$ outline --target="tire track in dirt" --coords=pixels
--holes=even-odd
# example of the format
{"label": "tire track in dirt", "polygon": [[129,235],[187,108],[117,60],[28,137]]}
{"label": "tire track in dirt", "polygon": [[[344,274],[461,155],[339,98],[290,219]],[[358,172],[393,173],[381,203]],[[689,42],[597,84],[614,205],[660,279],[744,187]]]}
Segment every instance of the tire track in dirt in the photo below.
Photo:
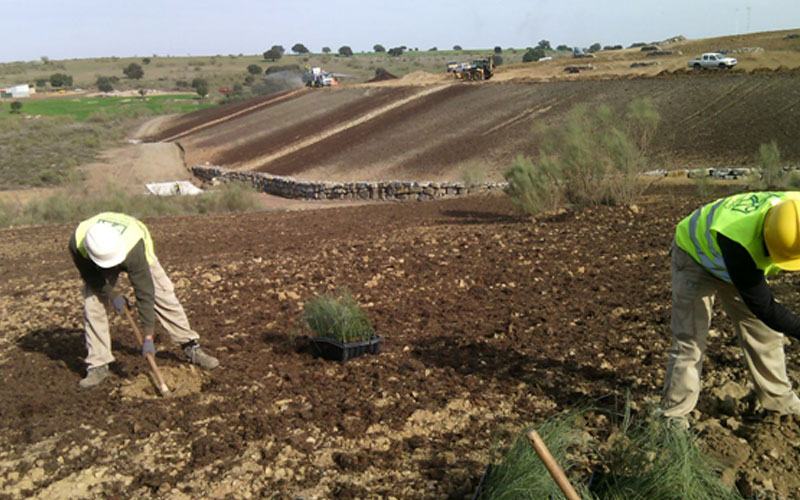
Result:
{"label": "tire track in dirt", "polygon": [[703,116],[707,116],[718,104],[726,99],[731,95],[735,95],[736,91],[740,88],[746,86],[748,82],[743,80],[738,82],[731,88],[726,89],[724,92],[716,94],[714,98],[706,102],[704,106],[696,108],[694,112],[685,117],[682,121],[678,123],[678,127],[682,128],[688,124],[687,130],[693,130],[697,125],[696,118]]}
{"label": "tire track in dirt", "polygon": [[729,95],[720,96],[721,105],[715,111],[704,116],[695,122],[695,126],[700,126],[717,119],[720,114],[746,103],[751,95],[757,92],[762,93],[768,93],[769,90],[777,85],[777,81],[765,82],[761,81],[756,83],[748,82],[748,88],[741,88],[745,85],[740,86],[736,90],[741,89],[741,93],[737,94],[735,99],[723,99]]}
{"label": "tire track in dirt", "polygon": [[308,89],[297,89],[277,94],[273,94],[261,99],[256,102],[248,101],[234,107],[221,106],[220,108],[214,108],[210,116],[205,114],[194,116],[192,121],[169,129],[154,137],[150,140],[165,142],[171,142],[191,134],[242,116],[252,113],[261,109],[287,100],[297,98]]}
{"label": "tire track in dirt", "polygon": [[451,84],[446,84],[426,88],[412,95],[371,111],[360,117],[344,122],[337,126],[330,129],[294,143],[277,151],[265,157],[260,157],[254,160],[237,165],[237,168],[244,170],[251,170],[257,168],[263,168],[271,162],[279,158],[290,154],[302,149],[307,148],[330,137],[370,121],[388,112],[401,107],[416,100],[441,91],[451,86]]}
{"label": "tire track in dirt", "polygon": [[516,125],[520,122],[530,118],[533,118],[544,113],[545,113],[551,109],[554,101],[550,101],[549,103],[546,103],[541,106],[527,110],[489,129],[482,134],[485,136],[504,128],[511,126]]}
{"label": "tire track in dirt", "polygon": [[476,87],[465,85],[448,85],[438,91],[421,96],[411,101],[406,101],[404,105],[387,110],[369,120],[331,135],[315,143],[309,147],[297,150],[270,163],[257,166],[255,170],[267,172],[277,175],[294,175],[305,170],[308,166],[313,167],[331,156],[331,151],[343,151],[356,148],[378,135],[402,127],[410,121],[415,119],[425,110],[443,105],[445,102],[474,91]]}
{"label": "tire track in dirt", "polygon": [[[275,154],[283,149],[286,145],[302,141],[304,137],[309,137],[319,134],[327,128],[339,126],[343,123],[348,123],[377,108],[406,97],[415,90],[408,87],[388,87],[364,96],[356,100],[347,101],[336,106],[325,108],[325,117],[331,117],[330,119],[313,116],[306,118],[299,122],[286,126],[267,134],[251,137],[248,142],[224,149],[210,157],[212,163],[243,170],[242,164],[259,162],[262,157]],[[207,139],[211,148],[218,138]],[[330,92],[325,89],[317,92]]]}

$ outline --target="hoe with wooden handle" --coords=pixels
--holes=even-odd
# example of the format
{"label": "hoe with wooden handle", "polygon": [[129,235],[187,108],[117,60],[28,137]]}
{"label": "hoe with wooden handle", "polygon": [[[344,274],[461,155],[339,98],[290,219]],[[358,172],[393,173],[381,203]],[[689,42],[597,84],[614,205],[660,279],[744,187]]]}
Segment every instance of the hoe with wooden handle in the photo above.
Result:
{"label": "hoe with wooden handle", "polygon": [[[156,379],[160,393],[164,397],[170,396],[171,393],[162,376],[156,364],[154,357],[149,352],[145,356],[149,364],[153,374]],[[143,338],[133,317],[130,308],[126,302],[124,308],[125,314],[136,336],[140,348],[143,343]]]}
{"label": "hoe with wooden handle", "polygon": [[562,469],[554,458],[538,433],[535,429],[531,429],[526,436],[529,441],[559,487],[567,500],[581,500],[581,498],[571,484]]}

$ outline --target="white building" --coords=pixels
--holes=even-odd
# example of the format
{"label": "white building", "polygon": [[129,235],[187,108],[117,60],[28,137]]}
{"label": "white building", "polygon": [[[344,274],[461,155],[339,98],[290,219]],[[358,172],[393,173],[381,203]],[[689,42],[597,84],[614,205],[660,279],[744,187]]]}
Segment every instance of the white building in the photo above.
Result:
{"label": "white building", "polygon": [[15,86],[4,88],[0,88],[0,97],[7,98],[16,98],[29,97],[30,95],[35,93],[35,88],[27,84],[21,84]]}

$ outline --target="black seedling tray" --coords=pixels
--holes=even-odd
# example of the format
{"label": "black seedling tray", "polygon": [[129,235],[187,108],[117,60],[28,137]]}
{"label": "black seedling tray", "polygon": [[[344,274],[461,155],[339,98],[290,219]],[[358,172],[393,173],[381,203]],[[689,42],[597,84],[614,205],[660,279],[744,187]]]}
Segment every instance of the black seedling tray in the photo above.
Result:
{"label": "black seedling tray", "polygon": [[377,335],[368,340],[355,342],[343,343],[328,337],[316,337],[311,339],[311,344],[314,354],[320,356],[326,360],[339,361],[345,361],[362,355],[367,352],[374,354],[379,354],[383,338]]}

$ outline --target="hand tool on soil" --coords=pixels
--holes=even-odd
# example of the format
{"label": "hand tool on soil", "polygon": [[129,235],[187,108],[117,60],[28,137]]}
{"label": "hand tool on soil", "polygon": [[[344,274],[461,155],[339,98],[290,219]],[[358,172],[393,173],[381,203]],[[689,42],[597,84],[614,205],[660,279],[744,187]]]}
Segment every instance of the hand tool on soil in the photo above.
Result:
{"label": "hand tool on soil", "polygon": [[557,462],[538,433],[535,429],[531,429],[526,436],[540,458],[563,493],[568,500],[581,500],[581,498],[571,484],[562,469]]}
{"label": "hand tool on soil", "polygon": [[[151,353],[146,353],[145,356],[150,366],[152,373],[156,379],[159,391],[163,397],[167,397],[172,394],[165,382],[158,368],[154,358]],[[143,338],[133,317],[129,305],[128,307],[127,300],[123,307],[124,308],[124,312],[136,336],[140,349],[143,343]]]}

